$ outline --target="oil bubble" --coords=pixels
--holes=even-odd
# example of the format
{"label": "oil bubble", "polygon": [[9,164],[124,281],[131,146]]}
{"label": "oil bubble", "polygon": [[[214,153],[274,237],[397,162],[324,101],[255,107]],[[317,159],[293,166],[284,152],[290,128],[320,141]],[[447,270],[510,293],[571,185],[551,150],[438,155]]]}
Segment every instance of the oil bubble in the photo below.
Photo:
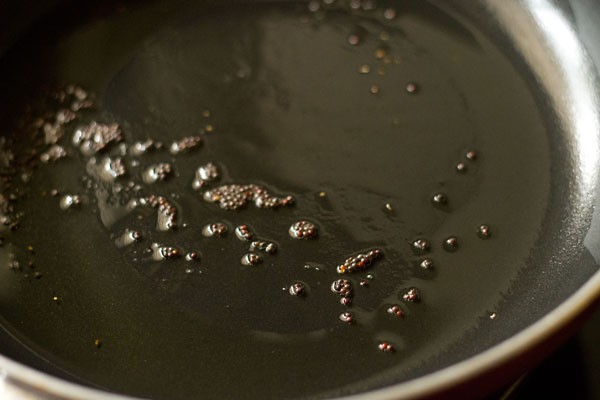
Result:
{"label": "oil bubble", "polygon": [[441,207],[445,206],[448,202],[448,198],[446,194],[439,192],[437,193],[436,193],[432,196],[431,200],[434,206]]}
{"label": "oil bubble", "polygon": [[330,287],[332,292],[337,294],[342,297],[347,298],[352,297],[353,292],[352,288],[351,283],[349,280],[345,279],[337,279],[332,283]]}
{"label": "oil bubble", "polygon": [[346,323],[351,324],[354,322],[354,318],[352,314],[349,312],[344,312],[339,315],[339,320],[342,322]]}
{"label": "oil bubble", "polygon": [[342,264],[337,267],[337,273],[342,274],[349,273],[362,270],[370,266],[373,262],[375,260],[379,258],[383,255],[382,251],[378,249],[374,249],[365,253],[361,253],[351,257],[347,258]]}
{"label": "oil bubble", "polygon": [[198,147],[202,144],[202,138],[199,136],[189,136],[177,141],[173,142],[169,147],[169,152],[174,155],[178,155],[179,154],[188,152]]}
{"label": "oil bubble", "polygon": [[159,163],[154,165],[149,166],[142,174],[142,180],[147,184],[152,184],[158,181],[163,181],[172,174],[172,166],[168,163]]}
{"label": "oil bubble", "polygon": [[214,189],[206,191],[203,196],[205,201],[217,203],[222,209],[231,210],[235,210],[244,206],[247,202],[252,201],[257,208],[276,208],[282,206],[287,206],[293,204],[294,200],[292,196],[279,197],[271,195],[265,188],[259,185],[241,185],[233,184],[231,185],[224,185]]}
{"label": "oil bubble", "polygon": [[298,281],[296,282],[295,282],[291,285],[290,286],[288,290],[289,294],[294,296],[301,297],[306,296],[306,288],[304,284],[304,283]]}
{"label": "oil bubble", "polygon": [[66,150],[62,146],[54,144],[47,151],[43,152],[40,156],[40,160],[44,163],[55,162],[58,160],[67,156]]}
{"label": "oil bubble", "polygon": [[251,241],[254,236],[250,229],[247,225],[241,225],[235,228],[235,234],[238,239],[244,241]]}
{"label": "oil bubble", "polygon": [[477,159],[478,155],[476,151],[474,150],[470,150],[466,152],[465,157],[470,160],[473,161]]}
{"label": "oil bubble", "polygon": [[419,302],[421,300],[421,296],[419,291],[417,288],[413,287],[414,288],[409,288],[402,296],[402,300],[406,302],[413,303]]}
{"label": "oil bubble", "polygon": [[77,195],[70,195],[68,194],[63,196],[60,200],[59,204],[61,209],[64,210],[79,206],[81,203],[81,198]]}
{"label": "oil bubble", "polygon": [[191,251],[187,253],[185,257],[185,260],[189,262],[195,261],[199,261],[200,259],[200,254],[197,252],[195,251]]}
{"label": "oil bubble", "polygon": [[405,89],[407,93],[412,94],[417,93],[417,92],[419,89],[416,83],[410,82],[406,84]]}
{"label": "oil bubble", "polygon": [[388,8],[384,10],[383,15],[385,19],[389,20],[393,20],[396,16],[396,10],[392,8]]}
{"label": "oil bubble", "polygon": [[378,349],[383,352],[391,353],[395,351],[395,349],[393,345],[388,342],[385,342],[385,341],[378,344]]}
{"label": "oil bubble", "polygon": [[391,306],[387,308],[386,312],[398,318],[402,318],[404,316],[404,312],[403,311],[399,305],[391,305]]}
{"label": "oil bubble", "polygon": [[257,265],[263,261],[262,257],[259,255],[255,253],[247,253],[242,257],[241,262],[242,265],[251,266]]}
{"label": "oil bubble", "polygon": [[419,239],[414,240],[412,244],[413,249],[418,252],[420,253],[424,253],[429,251],[430,249],[430,243],[427,239],[421,238],[417,238]]}
{"label": "oil bubble", "polygon": [[348,36],[347,40],[349,44],[355,46],[359,44],[360,44],[361,40],[359,36],[355,34],[352,34]]}
{"label": "oil bubble", "polygon": [[194,181],[192,183],[192,188],[197,190],[205,186],[209,182],[218,178],[219,177],[219,173],[217,165],[211,162],[208,163],[197,168],[195,175]]}
{"label": "oil bubble", "polygon": [[443,246],[446,251],[451,252],[455,252],[458,248],[459,245],[457,237],[453,236],[450,236],[443,241]]}
{"label": "oil bubble", "polygon": [[224,236],[227,232],[228,230],[227,226],[223,223],[218,222],[216,223],[208,224],[203,227],[202,232],[203,236],[208,237],[212,237],[216,236],[220,237]]}
{"label": "oil bubble", "polygon": [[479,226],[477,232],[478,237],[482,239],[489,239],[491,236],[491,231],[489,226],[485,224],[483,224]]}
{"label": "oil bubble", "polygon": [[122,235],[118,237],[115,241],[116,246],[120,248],[130,245],[141,240],[142,236],[140,232],[139,231],[126,229]]}
{"label": "oil bubble", "polygon": [[179,258],[181,254],[181,250],[174,246],[169,246],[160,244],[155,242],[156,243],[152,243],[150,248],[152,255],[152,259],[156,261],[160,261],[170,259],[174,259]]}
{"label": "oil bubble", "polygon": [[144,154],[150,150],[154,148],[154,141],[151,139],[147,139],[144,141],[137,141],[132,144],[129,148],[129,151],[131,155],[135,156],[139,156]]}
{"label": "oil bubble", "polygon": [[256,240],[251,242],[250,247],[250,251],[260,251],[272,254],[276,253],[277,249],[277,245],[273,242],[262,240]]}
{"label": "oil bubble", "polygon": [[73,144],[78,146],[83,154],[90,155],[105,149],[112,143],[121,142],[123,138],[120,127],[117,123],[106,124],[102,124],[92,121],[89,124],[79,128],[75,132],[72,139]]}
{"label": "oil bubble", "polygon": [[419,264],[419,265],[422,269],[429,270],[433,268],[433,262],[431,259],[428,258],[422,259]]}
{"label": "oil bubble", "polygon": [[314,223],[304,220],[296,222],[290,226],[288,232],[291,237],[295,239],[311,239],[317,237],[318,229]]}

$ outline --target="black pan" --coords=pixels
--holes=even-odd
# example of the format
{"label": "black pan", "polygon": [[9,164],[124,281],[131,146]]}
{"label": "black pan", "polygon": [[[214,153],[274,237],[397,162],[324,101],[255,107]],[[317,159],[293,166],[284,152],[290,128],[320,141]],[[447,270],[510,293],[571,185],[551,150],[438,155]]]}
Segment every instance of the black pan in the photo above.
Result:
{"label": "black pan", "polygon": [[[150,2],[48,2],[42,7],[6,1],[0,47],[2,218],[0,312],[2,329],[0,344],[5,395],[54,399],[142,397],[156,399],[236,398],[322,398],[353,396],[376,399],[483,395],[516,377],[569,335],[600,293],[597,201],[600,122],[598,117],[599,5],[591,1],[455,1],[304,1]],[[296,241],[287,233],[292,223],[305,220],[317,225],[317,238]],[[246,224],[255,235],[254,252],[263,262],[244,266],[250,243],[236,238],[235,228]],[[215,180],[193,185],[198,167],[213,161],[220,172]],[[238,199],[219,207],[217,187],[236,184]],[[223,237],[205,237],[205,225],[220,222],[229,229]],[[203,144],[182,152],[169,147],[187,136]],[[112,141],[84,136],[99,125],[112,132]],[[335,293],[335,280],[347,278],[353,296]],[[275,197],[273,210],[262,207],[263,189]],[[73,121],[63,121],[65,107],[75,109]],[[368,258],[363,264],[343,261],[361,254]],[[154,151],[141,152],[145,140],[152,138]],[[140,233],[129,244],[123,234],[132,231]],[[241,196],[252,200],[231,211]]]}

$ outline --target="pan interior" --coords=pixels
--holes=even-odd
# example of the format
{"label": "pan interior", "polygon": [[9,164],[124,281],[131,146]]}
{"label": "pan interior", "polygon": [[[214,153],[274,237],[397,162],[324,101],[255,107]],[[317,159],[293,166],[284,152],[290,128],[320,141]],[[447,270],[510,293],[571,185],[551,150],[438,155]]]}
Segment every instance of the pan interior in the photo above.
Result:
{"label": "pan interior", "polygon": [[[580,244],[591,216],[577,197],[564,194],[577,178],[572,139],[564,135],[552,104],[524,60],[502,42],[501,33],[471,20],[472,14],[424,2],[314,2],[165,2],[92,6],[68,3],[40,22],[0,60],[2,111],[3,206],[15,208],[4,213],[20,222],[6,227],[1,248],[0,308],[6,353],[48,372],[87,385],[129,395],[161,399],[221,398],[320,398],[360,392],[421,376],[472,355],[515,333],[561,302],[595,271],[597,265]],[[203,200],[203,191],[230,184],[260,185],[276,196],[293,195],[295,205],[263,210],[250,203],[234,211]],[[43,128],[66,106],[55,95],[71,84],[80,84],[94,100],[94,108],[78,111],[75,121],[64,124],[64,137],[57,139],[68,155],[54,162],[43,162],[43,154],[53,146]],[[89,155],[71,140],[77,131],[93,123],[119,125],[123,141]],[[258,252],[264,261],[252,267],[240,263],[250,246],[233,232],[245,224],[261,239],[277,244],[276,254]],[[155,195],[176,208],[175,229],[159,230],[155,206],[128,208],[128,204]],[[346,258],[378,248],[384,254],[367,269],[342,276],[335,270]],[[199,190],[192,188],[197,168],[210,162],[217,164],[221,177]],[[288,233],[290,225],[304,219],[319,227],[315,240],[293,240]],[[126,175],[107,182],[99,171],[106,157],[122,159]],[[352,306],[345,307],[330,286],[338,278],[348,279],[353,289]],[[548,261],[559,252],[573,252],[581,271],[577,275]],[[167,150],[173,141],[199,136],[203,145],[179,155]],[[145,179],[149,167],[169,163],[171,176],[154,184]],[[177,247],[180,258],[155,261],[152,243]],[[203,227],[220,221],[229,228],[225,237],[205,237]],[[562,243],[550,242],[576,218],[583,223]],[[150,138],[164,146],[140,155],[131,150]],[[126,246],[117,245],[127,230],[140,232],[140,240]],[[408,303],[402,296],[417,287],[421,301]],[[290,296],[290,286],[300,281],[305,296]],[[425,238],[431,247],[421,253],[412,243]],[[82,204],[66,208],[67,195],[78,196]],[[455,252],[443,244],[450,236],[459,240]],[[387,310],[397,304],[405,315],[398,319]],[[481,225],[489,225],[489,239],[477,234]],[[446,204],[431,203],[439,192],[448,198]],[[352,314],[354,324],[339,321],[344,311]],[[393,344],[395,352],[379,351],[382,342]],[[200,259],[187,260],[189,252],[198,252]],[[431,259],[433,268],[422,268],[424,259]],[[64,92],[70,102],[78,95]]]}

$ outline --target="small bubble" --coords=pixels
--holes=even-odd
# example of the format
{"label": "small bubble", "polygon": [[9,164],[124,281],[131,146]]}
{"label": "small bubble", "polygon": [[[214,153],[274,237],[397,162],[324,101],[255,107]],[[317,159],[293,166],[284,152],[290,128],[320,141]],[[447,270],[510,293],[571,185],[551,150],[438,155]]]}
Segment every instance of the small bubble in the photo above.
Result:
{"label": "small bubble", "polygon": [[241,262],[242,265],[251,266],[257,265],[263,261],[262,257],[260,255],[253,253],[247,253],[242,257]]}
{"label": "small bubble", "polygon": [[199,261],[200,259],[200,255],[199,253],[195,251],[190,251],[192,252],[188,252],[185,257],[185,260],[189,262],[195,261]]}
{"label": "small bubble", "polygon": [[187,274],[190,274],[194,272],[194,269],[192,268],[187,268],[183,271]]}
{"label": "small bubble", "polygon": [[318,233],[318,229],[315,224],[305,220],[300,221],[296,222],[290,226],[288,232],[291,237],[295,239],[311,239],[316,237]]}
{"label": "small bubble", "polygon": [[318,193],[319,197],[323,198],[327,196],[327,193],[324,191],[322,191]]}
{"label": "small bubble", "polygon": [[455,168],[457,172],[462,173],[466,172],[467,171],[467,167],[465,163],[461,162],[459,162],[456,166]]}
{"label": "small bubble", "polygon": [[176,247],[172,246],[168,246],[162,245],[158,243],[152,243],[150,249],[150,253],[152,254],[152,258],[156,261],[160,261],[170,259],[175,259],[181,256],[181,251]]}
{"label": "small bubble", "polygon": [[370,87],[370,93],[373,94],[378,94],[380,90],[380,86],[375,84]]}
{"label": "small bubble", "polygon": [[466,152],[465,157],[470,160],[473,161],[477,159],[478,155],[476,151],[474,150],[470,150]]}
{"label": "small bubble", "polygon": [[344,312],[339,315],[339,319],[340,321],[345,323],[352,324],[354,321],[353,315],[349,312]]}
{"label": "small bubble", "polygon": [[176,155],[188,152],[198,147],[202,144],[202,138],[199,136],[189,136],[177,141],[172,143],[169,148],[169,152],[174,155]]}
{"label": "small bubble", "polygon": [[383,254],[381,250],[377,249],[373,249],[365,253],[358,254],[354,256],[347,258],[342,264],[337,266],[337,273],[342,274],[349,273],[362,270],[370,266],[376,259],[380,258]]}
{"label": "small bubble", "polygon": [[455,252],[458,248],[459,244],[458,243],[458,239],[454,236],[450,236],[443,241],[443,246],[446,251],[451,252]]}
{"label": "small bubble", "polygon": [[136,242],[140,241],[142,239],[142,235],[141,232],[134,230],[126,229],[122,235],[115,240],[115,243],[117,247],[124,247]]}
{"label": "small bubble", "polygon": [[47,151],[43,152],[40,156],[40,160],[44,163],[54,162],[58,160],[67,156],[66,150],[61,146],[55,144],[50,147]]}
{"label": "small bubble", "polygon": [[142,180],[147,184],[152,184],[158,181],[163,181],[172,174],[172,166],[168,163],[157,163],[159,164],[152,165],[145,170],[142,175]]}
{"label": "small bubble", "polygon": [[67,209],[79,206],[81,204],[81,200],[79,196],[77,195],[64,195],[60,200],[59,204],[61,209],[63,210],[67,210]]}
{"label": "small bubble", "polygon": [[211,133],[214,132],[215,128],[212,124],[208,124],[204,127],[204,131],[207,133]]}
{"label": "small bubble", "polygon": [[113,143],[118,143],[123,141],[121,130],[119,125],[115,123],[106,125],[92,121],[87,125],[75,130],[72,140],[73,144],[79,146],[82,153],[88,156],[104,150]]}
{"label": "small bubble", "polygon": [[420,293],[419,293],[418,289],[413,287],[413,288],[408,289],[402,296],[402,300],[406,302],[412,303],[419,302],[421,299]]}
{"label": "small bubble", "polygon": [[394,19],[396,16],[396,10],[391,8],[388,8],[384,10],[383,15],[385,19],[390,20]]}
{"label": "small bubble", "polygon": [[395,351],[395,349],[393,345],[385,341],[378,344],[378,349],[383,352],[386,352],[391,353]]}
{"label": "small bubble", "polygon": [[277,245],[273,242],[262,240],[256,240],[251,242],[249,251],[260,251],[265,252],[271,254],[275,254],[277,250]]}
{"label": "small bubble", "polygon": [[390,212],[394,210],[391,204],[390,203],[386,203],[385,206],[385,208],[387,211],[391,211]]}
{"label": "small bubble", "polygon": [[359,283],[360,286],[363,287],[368,287],[369,285],[369,281],[367,280],[361,280]]}
{"label": "small bubble", "polygon": [[429,270],[433,268],[433,262],[431,259],[427,258],[423,259],[419,264],[419,265],[422,269]]}
{"label": "small bubble", "polygon": [[491,320],[495,320],[497,318],[497,314],[495,312],[491,312],[493,313],[490,313],[489,317]]}
{"label": "small bubble", "polygon": [[404,312],[403,311],[399,305],[392,305],[386,310],[387,312],[388,313],[398,318],[402,318],[404,316]]}
{"label": "small bubble", "polygon": [[362,0],[361,5],[362,9],[366,11],[368,11],[376,9],[376,3],[372,0]]}
{"label": "small bubble", "polygon": [[347,40],[350,45],[358,45],[360,42],[360,38],[359,36],[355,34],[352,34],[348,36]]}
{"label": "small bubble", "polygon": [[219,176],[219,171],[217,165],[211,162],[208,163],[197,168],[194,181],[192,183],[192,189],[199,189],[205,186],[209,182],[218,178]]}
{"label": "small bubble", "polygon": [[94,341],[94,345],[96,348],[100,348],[102,345],[102,341],[99,339],[95,339]]}
{"label": "small bubble", "polygon": [[302,297],[306,295],[306,290],[305,285],[301,282],[294,282],[289,288],[289,294],[295,296]]}
{"label": "small bubble", "polygon": [[487,239],[491,237],[491,231],[489,226],[484,224],[483,224],[479,226],[477,233],[478,237],[482,239]]}
{"label": "small bubble", "polygon": [[368,64],[364,64],[359,67],[358,72],[362,74],[368,74],[370,71],[370,66]]}
{"label": "small bubble", "polygon": [[95,158],[93,158],[89,161],[88,166],[95,169],[97,173],[99,178],[106,182],[114,182],[118,178],[123,176],[126,174],[126,170],[125,165],[122,158],[114,158],[104,157],[98,164]]}
{"label": "small bubble", "polygon": [[356,10],[360,9],[361,7],[361,0],[350,0],[350,4],[349,4],[351,9]]}
{"label": "small bubble", "polygon": [[290,195],[283,197],[273,196],[262,186],[253,184],[247,185],[230,184],[221,186],[204,192],[203,197],[205,201],[210,202],[218,203],[222,209],[231,210],[235,210],[244,206],[247,202],[252,201],[257,208],[275,208],[283,206],[290,206],[294,204],[294,198]]}
{"label": "small bubble", "polygon": [[434,205],[439,207],[440,206],[444,206],[448,203],[448,199],[446,194],[440,192],[433,195],[431,200]]}
{"label": "small bubble", "polygon": [[254,235],[251,233],[250,228],[246,225],[241,225],[235,228],[235,234],[238,239],[244,241],[251,241]]}
{"label": "small bubble", "polygon": [[134,156],[139,156],[144,154],[148,151],[152,149],[154,145],[154,141],[152,139],[148,139],[144,141],[137,141],[132,144],[129,149],[130,154]]}
{"label": "small bubble", "polygon": [[53,296],[52,299],[52,300],[55,304],[59,304],[59,306],[62,302],[62,299],[61,298],[57,296]]}
{"label": "small bubble", "polygon": [[408,93],[412,94],[417,92],[418,91],[418,87],[415,83],[411,82],[407,84],[406,85],[405,89]]}
{"label": "small bubble", "polygon": [[208,224],[203,227],[202,232],[203,236],[208,237],[213,237],[215,236],[220,237],[224,236],[227,232],[228,230],[227,226],[223,223],[218,222],[216,223]]}
{"label": "small bubble", "polygon": [[378,48],[377,50],[376,48],[374,55],[377,60],[382,60],[387,54],[386,50],[382,48]]}
{"label": "small bubble", "polygon": [[430,248],[430,243],[427,239],[421,238],[417,238],[419,239],[414,240],[412,244],[413,249],[417,250],[419,252],[427,252]]}
{"label": "small bubble", "polygon": [[352,297],[353,292],[352,288],[351,283],[349,280],[345,279],[337,279],[332,283],[330,288],[332,292],[333,292],[344,298],[347,298]]}

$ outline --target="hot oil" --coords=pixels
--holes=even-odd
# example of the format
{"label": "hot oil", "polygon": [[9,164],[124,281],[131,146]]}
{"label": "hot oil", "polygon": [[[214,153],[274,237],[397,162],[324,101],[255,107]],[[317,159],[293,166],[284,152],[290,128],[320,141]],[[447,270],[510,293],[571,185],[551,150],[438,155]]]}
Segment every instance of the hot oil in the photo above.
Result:
{"label": "hot oil", "polygon": [[[16,115],[24,124],[5,134],[20,168],[7,174],[12,182],[3,195],[17,194],[12,215],[20,214],[18,228],[4,233],[3,257],[11,267],[4,270],[1,311],[6,327],[37,354],[82,380],[119,392],[155,398],[304,397],[346,394],[409,378],[436,365],[429,361],[487,316],[520,268],[538,235],[549,188],[548,150],[543,125],[525,82],[504,56],[470,24],[422,2],[399,2],[392,7],[365,1],[207,6],[181,4],[119,7],[107,16],[80,21],[77,28],[51,38],[57,43],[37,53],[39,69],[30,81],[56,82],[57,91],[32,90],[29,110]],[[67,123],[61,110],[75,102],[93,101]],[[17,76],[11,68],[25,57],[16,51],[3,63],[3,73]],[[34,124],[36,118],[58,124],[59,138]],[[80,82],[86,86],[61,90],[57,82]],[[107,34],[124,40],[103,42]],[[130,32],[131,19],[141,22]]]}

